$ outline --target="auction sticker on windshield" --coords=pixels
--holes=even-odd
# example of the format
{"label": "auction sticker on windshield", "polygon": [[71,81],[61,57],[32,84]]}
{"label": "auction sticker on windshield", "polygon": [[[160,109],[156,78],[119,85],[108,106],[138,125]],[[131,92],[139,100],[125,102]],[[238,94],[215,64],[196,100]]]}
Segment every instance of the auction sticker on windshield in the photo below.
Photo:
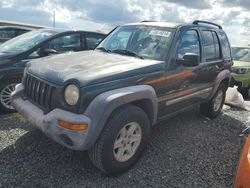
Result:
{"label": "auction sticker on windshield", "polygon": [[161,30],[151,30],[149,34],[150,35],[160,36],[165,37],[169,37],[171,33],[172,32]]}

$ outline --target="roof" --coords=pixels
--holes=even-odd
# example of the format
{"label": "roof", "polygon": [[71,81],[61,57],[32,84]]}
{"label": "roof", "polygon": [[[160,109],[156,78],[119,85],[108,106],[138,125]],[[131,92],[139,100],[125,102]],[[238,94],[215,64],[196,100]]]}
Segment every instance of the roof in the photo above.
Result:
{"label": "roof", "polygon": [[153,26],[163,27],[172,28],[176,28],[182,26],[195,26],[193,25],[197,26],[209,28],[217,28],[221,29],[223,28],[219,25],[212,22],[204,21],[200,20],[196,20],[192,23],[179,23],[165,22],[149,21],[144,21],[136,23],[124,24],[127,25],[136,25]]}
{"label": "roof", "polygon": [[144,21],[143,22],[139,22],[135,23],[125,24],[125,26],[128,25],[126,26],[133,25],[137,25],[152,26],[165,27],[172,28],[176,28],[182,25],[183,25],[185,24],[178,23],[164,22]]}
{"label": "roof", "polygon": [[12,21],[0,20],[0,26],[17,26],[30,28],[37,29],[41,28],[45,28],[45,26],[30,24],[25,23],[17,22]]}
{"label": "roof", "polygon": [[36,31],[55,31],[57,33],[70,32],[74,31],[75,32],[84,32],[97,34],[106,35],[106,34],[98,32],[89,31],[83,30],[68,29],[51,28],[45,28],[43,29],[39,29]]}
{"label": "roof", "polygon": [[30,31],[28,30],[32,30],[35,28],[31,28],[22,26],[0,26],[0,29],[10,28],[13,29],[20,29]]}

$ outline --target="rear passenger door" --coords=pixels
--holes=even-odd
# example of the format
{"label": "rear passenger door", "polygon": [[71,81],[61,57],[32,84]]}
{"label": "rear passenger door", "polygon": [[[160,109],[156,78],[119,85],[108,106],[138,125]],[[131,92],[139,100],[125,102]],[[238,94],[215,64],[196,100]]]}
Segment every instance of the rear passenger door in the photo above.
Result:
{"label": "rear passenger door", "polygon": [[216,31],[214,30],[202,30],[201,33],[203,46],[202,61],[200,65],[200,69],[198,77],[204,88],[214,87],[213,86],[214,82],[217,76],[221,70],[222,68],[223,62],[221,53],[221,49],[218,36]]}

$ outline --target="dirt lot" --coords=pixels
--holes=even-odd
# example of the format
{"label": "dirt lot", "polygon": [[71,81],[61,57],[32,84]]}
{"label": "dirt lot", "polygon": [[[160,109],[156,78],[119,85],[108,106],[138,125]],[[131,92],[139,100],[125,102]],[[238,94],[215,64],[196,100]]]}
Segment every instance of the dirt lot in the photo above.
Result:
{"label": "dirt lot", "polygon": [[17,114],[5,115],[0,115],[0,187],[105,187],[204,187],[231,187],[240,153],[244,141],[238,136],[242,129],[247,125],[246,121],[248,116],[248,112],[235,109],[231,109],[223,114],[215,120],[207,120],[199,116],[193,112],[186,112],[161,123],[154,128],[152,138],[141,160],[128,172],[122,175],[115,177],[106,177],[91,164],[86,152],[81,152],[71,151],[55,143],[42,134],[40,131],[27,124],[23,118]]}

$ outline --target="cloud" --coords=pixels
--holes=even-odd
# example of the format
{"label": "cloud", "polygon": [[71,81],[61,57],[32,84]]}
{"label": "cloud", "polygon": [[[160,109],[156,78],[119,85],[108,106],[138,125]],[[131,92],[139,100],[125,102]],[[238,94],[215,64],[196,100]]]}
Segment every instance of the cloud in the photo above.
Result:
{"label": "cloud", "polygon": [[179,5],[193,9],[207,9],[212,8],[211,3],[209,1],[203,0],[191,0],[193,1],[187,0],[161,0],[164,1],[174,3]]}
{"label": "cloud", "polygon": [[31,23],[41,25],[52,26],[53,11],[56,11],[56,27],[63,27],[90,30],[101,30],[107,32],[117,25],[121,25],[130,22],[136,22],[144,20],[151,20],[173,22],[183,22],[190,23],[194,20],[200,19],[215,22],[221,24],[228,34],[233,44],[234,43],[250,43],[250,36],[249,32],[250,22],[247,9],[250,9],[250,1],[242,0],[165,0],[111,0],[107,1],[99,0],[80,0],[76,1],[68,0],[2,0],[0,3],[0,9],[1,19],[3,19]]}
{"label": "cloud", "polygon": [[233,7],[241,7],[245,9],[248,9],[249,11],[250,7],[250,1],[248,0],[218,0],[218,2],[224,6]]}

